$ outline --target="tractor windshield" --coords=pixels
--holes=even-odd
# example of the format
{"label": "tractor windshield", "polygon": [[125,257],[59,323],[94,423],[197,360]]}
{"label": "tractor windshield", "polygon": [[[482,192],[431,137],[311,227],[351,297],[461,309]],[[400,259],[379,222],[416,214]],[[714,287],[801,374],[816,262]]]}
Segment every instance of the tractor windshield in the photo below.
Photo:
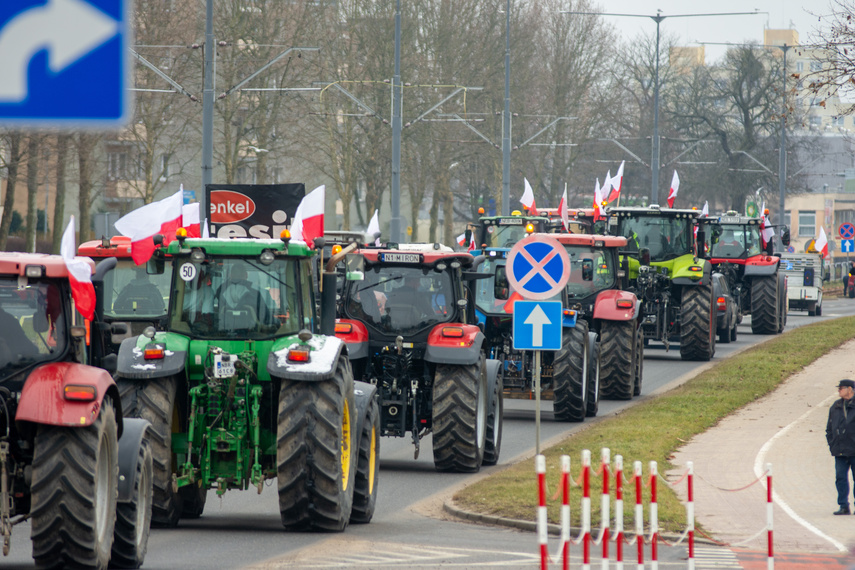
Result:
{"label": "tractor windshield", "polygon": [[104,312],[106,317],[114,319],[119,318],[139,318],[154,319],[166,316],[168,304],[171,275],[167,272],[151,275],[147,274],[145,266],[136,266],[131,258],[119,258],[114,270],[106,273],[104,284]]}
{"label": "tractor windshield", "polygon": [[493,278],[481,279],[475,281],[476,292],[475,297],[476,307],[483,312],[489,314],[510,314],[506,309],[509,297],[509,285],[506,279],[497,279],[496,274],[496,266],[505,266],[505,259],[498,259],[488,258],[479,269],[480,272],[493,274]]}
{"label": "tractor windshield", "polygon": [[569,298],[574,299],[583,298],[602,290],[613,288],[617,271],[613,255],[604,250],[585,246],[567,245],[565,248],[570,259],[570,274],[565,288]]}
{"label": "tractor windshield", "polygon": [[67,342],[67,335],[62,300],[62,294],[57,284],[48,281],[30,280],[16,276],[0,276],[0,369],[3,377],[16,370],[36,363],[54,360],[56,356],[65,353]]}
{"label": "tractor windshield", "polygon": [[761,242],[758,224],[721,224],[714,232],[710,256],[716,258],[745,258],[761,254]]}
{"label": "tractor windshield", "polygon": [[411,334],[451,320],[455,313],[455,298],[451,276],[447,271],[436,271],[428,267],[378,264],[366,269],[363,281],[350,282],[344,308],[346,316],[361,321],[385,335]]}
{"label": "tractor windshield", "polygon": [[619,235],[627,237],[627,250],[636,251],[646,247],[650,252],[651,261],[656,262],[668,261],[684,255],[693,253],[693,232],[694,226],[692,218],[684,217],[658,216],[640,216],[636,217],[621,217],[619,223]]}
{"label": "tractor windshield", "polygon": [[312,329],[311,312],[313,294],[308,277],[298,278],[297,264],[292,260],[276,258],[268,266],[255,259],[218,257],[197,263],[186,258],[174,262],[169,328],[173,331],[203,339],[226,339],[241,338],[256,340],[298,333],[301,328]]}
{"label": "tractor windshield", "polygon": [[519,241],[528,235],[525,230],[526,224],[531,220],[535,226],[535,231],[540,231],[542,223],[539,219],[531,219],[523,217],[515,217],[513,218],[501,219],[490,225],[484,224],[482,231],[482,239],[481,243],[477,243],[475,247],[480,247],[483,243],[489,248],[511,248]]}

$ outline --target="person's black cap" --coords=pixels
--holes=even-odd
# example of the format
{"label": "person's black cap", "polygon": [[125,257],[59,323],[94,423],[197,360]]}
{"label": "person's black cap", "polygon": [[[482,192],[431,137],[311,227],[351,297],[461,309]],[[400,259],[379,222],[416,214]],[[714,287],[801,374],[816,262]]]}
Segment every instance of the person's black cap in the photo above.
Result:
{"label": "person's black cap", "polygon": [[842,387],[846,387],[855,388],[855,381],[854,381],[850,379],[844,379],[839,381],[838,388]]}

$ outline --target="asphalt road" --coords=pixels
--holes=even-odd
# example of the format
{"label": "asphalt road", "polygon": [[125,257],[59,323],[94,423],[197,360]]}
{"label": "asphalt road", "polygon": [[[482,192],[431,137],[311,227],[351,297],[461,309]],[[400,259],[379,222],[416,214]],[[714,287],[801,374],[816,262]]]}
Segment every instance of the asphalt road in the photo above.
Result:
{"label": "asphalt road", "polygon": [[[433,467],[430,437],[423,440],[421,457],[413,459],[413,445],[409,439],[384,438],[381,443],[381,466],[379,495],[375,517],[369,525],[352,525],[342,534],[287,533],[281,528],[275,486],[267,487],[263,493],[229,491],[221,500],[210,490],[204,515],[196,521],[182,521],[176,530],[153,529],[144,568],[196,569],[349,567],[470,568],[479,566],[532,567],[538,563],[536,537],[533,533],[445,520],[440,510],[444,498],[462,485],[523,457],[532,456],[535,444],[534,401],[506,399],[501,463],[476,475],[437,473]],[[652,344],[645,349],[643,397],[681,380],[709,364],[680,361],[678,345],[666,352],[661,345]],[[0,562],[2,568],[33,568],[28,523],[14,527],[11,554]],[[808,317],[805,312],[789,312],[787,329],[855,313],[855,300],[825,300],[822,317]],[[584,425],[559,423],[552,420],[551,402],[542,403],[541,441],[544,447]],[[737,342],[718,345],[713,363],[771,337],[751,334],[747,319],[740,327]],[[685,568],[685,548],[659,547],[660,568]],[[605,418],[632,403],[601,401],[598,418]],[[633,561],[634,549],[626,548],[627,561]],[[728,555],[711,549],[709,557]],[[699,558],[698,568],[705,567]],[[575,562],[579,563],[577,547]]]}

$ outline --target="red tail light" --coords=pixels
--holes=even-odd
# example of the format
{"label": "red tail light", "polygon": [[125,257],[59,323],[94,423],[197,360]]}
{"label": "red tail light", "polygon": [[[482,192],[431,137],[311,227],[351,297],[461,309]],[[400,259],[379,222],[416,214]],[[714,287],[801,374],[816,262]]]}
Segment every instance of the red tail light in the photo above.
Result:
{"label": "red tail light", "polygon": [[633,301],[630,299],[618,299],[617,298],[616,303],[617,308],[622,309],[631,309],[633,306]]}
{"label": "red tail light", "polygon": [[726,303],[726,299],[723,297],[718,297],[717,300],[717,306],[719,311],[726,311],[727,307]]}
{"label": "red tail light", "polygon": [[296,346],[289,349],[287,356],[287,360],[293,362],[309,362],[310,358],[310,350],[308,346]]}
{"label": "red tail light", "polygon": [[464,335],[464,330],[460,327],[443,327],[441,333],[443,337],[452,338],[462,338]]}
{"label": "red tail light", "polygon": [[163,345],[154,344],[150,344],[144,348],[143,355],[145,360],[158,359],[164,359],[164,349]]}
{"label": "red tail light", "polygon": [[93,386],[69,385],[64,388],[64,396],[66,400],[87,401],[94,401],[97,396],[97,389]]}
{"label": "red tail light", "polygon": [[352,323],[336,323],[334,330],[335,334],[350,334],[353,329]]}

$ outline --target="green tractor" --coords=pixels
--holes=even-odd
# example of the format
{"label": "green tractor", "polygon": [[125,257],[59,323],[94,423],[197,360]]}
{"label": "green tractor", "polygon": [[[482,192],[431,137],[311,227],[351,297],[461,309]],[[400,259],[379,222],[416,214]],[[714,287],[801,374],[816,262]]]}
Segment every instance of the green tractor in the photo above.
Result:
{"label": "green tractor", "polygon": [[707,361],[715,354],[716,324],[716,308],[712,300],[711,263],[698,255],[698,243],[703,247],[705,234],[698,221],[702,213],[696,210],[661,208],[656,204],[649,207],[621,207],[608,209],[608,225],[610,233],[626,237],[628,242],[623,263],[630,282],[630,289],[635,292],[642,304],[642,326],[646,345],[650,340],[664,343],[667,351],[671,342],[679,342],[681,359]]}
{"label": "green tractor", "polygon": [[[314,298],[313,265],[316,250],[287,240],[233,239],[179,239],[158,251],[148,267],[153,273],[162,272],[165,255],[172,260],[172,284],[165,331],[146,330],[141,336],[124,340],[119,350],[117,380],[125,414],[152,422],[154,467],[153,524],[175,527],[179,519],[201,517],[210,488],[220,495],[229,490],[263,489],[267,480],[277,480],[280,517],[286,529],[342,531],[349,522],[368,523],[374,514],[379,464],[379,411],[375,386],[354,381],[345,344],[333,336],[334,314],[327,317],[329,335],[323,333]],[[327,266],[324,283],[335,287],[334,257]]]}

